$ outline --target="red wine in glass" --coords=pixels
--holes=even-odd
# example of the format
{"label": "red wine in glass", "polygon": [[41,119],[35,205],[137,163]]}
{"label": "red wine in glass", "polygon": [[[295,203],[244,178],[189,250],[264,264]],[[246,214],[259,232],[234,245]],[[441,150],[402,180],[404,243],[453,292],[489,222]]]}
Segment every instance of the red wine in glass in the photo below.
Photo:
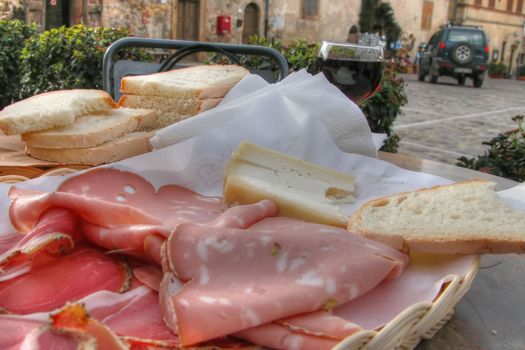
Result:
{"label": "red wine in glass", "polygon": [[383,51],[381,47],[372,47],[350,44],[340,44],[327,42],[323,42],[320,49],[316,64],[316,71],[324,74],[326,78],[348,97],[357,104],[359,104],[367,99],[380,89],[383,73]]}

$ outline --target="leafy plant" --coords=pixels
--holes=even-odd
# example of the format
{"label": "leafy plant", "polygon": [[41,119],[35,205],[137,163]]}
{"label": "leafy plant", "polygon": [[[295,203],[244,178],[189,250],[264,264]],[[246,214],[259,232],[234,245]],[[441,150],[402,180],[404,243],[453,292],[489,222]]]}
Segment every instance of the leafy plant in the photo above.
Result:
{"label": "leafy plant", "polygon": [[18,20],[0,20],[0,87],[0,109],[9,104],[19,99],[20,87],[19,80],[20,82],[19,57],[20,53],[24,45],[25,40],[35,34],[35,26],[26,24]]}
{"label": "leafy plant", "polygon": [[[311,72],[314,70],[316,57],[319,47],[318,43],[311,43],[301,39],[295,39],[287,44],[281,41],[270,41],[266,38],[255,35],[249,38],[249,44],[273,48],[282,54],[286,58],[290,71],[297,71],[304,68]],[[274,62],[264,57],[253,55],[236,55],[242,65],[255,69],[272,71],[277,75],[278,67]],[[212,53],[208,59],[208,63],[226,63],[230,61],[221,54]]]}
{"label": "leafy plant", "polygon": [[385,35],[387,40],[387,44],[398,39],[401,32],[401,29],[395,18],[394,10],[389,3],[378,0],[362,0],[361,11],[359,15],[359,25],[362,33],[366,32],[373,33],[379,33],[379,35]]}
{"label": "leafy plant", "polygon": [[397,152],[398,147],[399,137],[394,131],[393,126],[395,120],[402,112],[401,107],[407,103],[407,96],[405,92],[405,81],[392,70],[386,68],[380,91],[379,91],[370,98],[362,103],[360,107],[367,118],[370,127],[373,132],[386,133],[388,138],[381,149],[382,151]]}
{"label": "leafy plant", "polygon": [[[120,38],[129,36],[129,30],[124,28],[119,29],[99,27],[93,28],[82,25],[76,25],[68,28],[63,26],[59,28],[54,28],[28,40],[22,51],[20,64],[22,76],[21,81],[22,85],[21,94],[25,97],[52,90],[80,88],[91,88],[100,89],[102,85],[102,68],[103,56],[107,47],[113,42]],[[148,54],[138,49],[131,49],[121,51],[119,59],[129,58],[144,61],[150,58]]]}
{"label": "leafy plant", "polygon": [[506,133],[502,133],[487,142],[481,143],[491,147],[482,155],[472,158],[462,157],[458,159],[457,165],[494,174],[495,175],[521,182],[525,181],[525,131],[523,123],[525,116],[519,115],[511,118],[517,124],[517,128]]}
{"label": "leafy plant", "polygon": [[489,68],[488,72],[492,75],[503,76],[507,73],[507,65],[502,62],[492,61],[489,64]]}

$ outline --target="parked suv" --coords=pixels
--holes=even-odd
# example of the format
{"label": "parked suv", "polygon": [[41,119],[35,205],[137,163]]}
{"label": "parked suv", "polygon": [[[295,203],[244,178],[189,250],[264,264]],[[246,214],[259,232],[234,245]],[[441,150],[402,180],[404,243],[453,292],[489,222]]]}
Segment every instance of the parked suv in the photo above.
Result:
{"label": "parked suv", "polygon": [[488,61],[489,49],[487,36],[483,30],[477,27],[457,26],[447,26],[434,34],[431,38],[422,55],[419,70],[418,77],[419,81],[424,81],[427,74],[430,75],[430,83],[436,83],[439,76],[450,76],[457,79],[459,85],[464,85],[467,77],[472,78],[474,87],[481,87],[483,83],[484,73],[488,68]]}

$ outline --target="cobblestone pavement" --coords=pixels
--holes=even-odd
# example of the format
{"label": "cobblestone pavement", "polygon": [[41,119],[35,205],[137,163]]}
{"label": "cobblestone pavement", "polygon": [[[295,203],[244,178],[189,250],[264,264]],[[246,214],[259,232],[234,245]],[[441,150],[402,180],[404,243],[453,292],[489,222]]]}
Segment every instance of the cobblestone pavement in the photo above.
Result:
{"label": "cobblestone pavement", "polygon": [[458,86],[454,79],[447,77],[440,77],[437,84],[429,84],[428,79],[424,82],[417,81],[417,75],[402,75],[407,84],[406,91],[408,98],[408,104],[403,107],[403,115],[397,117],[394,128],[401,139],[398,152],[428,159],[454,164],[459,157],[463,156],[472,157],[483,154],[487,146],[480,144],[487,141],[501,133],[514,128],[515,124],[511,119],[514,115],[525,114],[525,82],[508,79],[491,79],[486,77],[482,88],[472,88],[472,79],[467,79],[465,86]]}

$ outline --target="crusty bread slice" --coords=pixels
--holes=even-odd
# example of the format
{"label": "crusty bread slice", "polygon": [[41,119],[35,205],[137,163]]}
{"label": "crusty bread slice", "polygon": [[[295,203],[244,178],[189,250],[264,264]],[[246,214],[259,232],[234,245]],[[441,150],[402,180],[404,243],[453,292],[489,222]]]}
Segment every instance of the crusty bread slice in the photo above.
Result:
{"label": "crusty bread slice", "polygon": [[153,136],[153,132],[133,132],[109,142],[90,148],[49,149],[45,148],[36,148],[26,145],[26,152],[31,156],[35,158],[61,164],[68,164],[97,165],[115,162],[124,159],[148,152],[152,149],[148,139]]}
{"label": "crusty bread slice", "polygon": [[249,74],[249,71],[243,67],[234,65],[200,65],[186,68],[182,68],[160,73],[145,75],[124,77],[121,81],[121,91],[123,94],[140,95],[162,96],[184,98],[215,98],[222,97],[236,84],[243,78]]}
{"label": "crusty bread slice", "polygon": [[110,95],[103,91],[99,90],[86,90],[79,89],[75,90],[65,90],[49,92],[40,94],[15,103],[4,108],[0,113],[0,128],[7,135],[21,134],[27,132],[39,131],[72,124],[77,116],[85,114],[103,111],[107,111],[118,107]]}
{"label": "crusty bread slice", "polygon": [[59,149],[66,148],[91,148],[117,138],[131,132],[151,129],[156,122],[157,116],[157,111],[149,109],[140,109],[120,108],[106,112],[102,112],[79,116],[73,124],[45,131],[22,134],[22,140],[29,146],[35,148]]}
{"label": "crusty bread slice", "polygon": [[212,108],[218,105],[223,98],[209,98],[205,99],[191,98],[175,98],[163,96],[152,96],[130,95],[122,95],[118,103],[121,107],[135,108],[156,109],[166,111],[175,111],[181,115],[194,115]]}
{"label": "crusty bread slice", "polygon": [[514,210],[500,200],[494,190],[495,184],[489,181],[474,180],[399,194],[370,201],[365,204],[352,215],[349,221],[348,230],[391,245],[399,249],[438,253],[525,253],[525,213]]}

